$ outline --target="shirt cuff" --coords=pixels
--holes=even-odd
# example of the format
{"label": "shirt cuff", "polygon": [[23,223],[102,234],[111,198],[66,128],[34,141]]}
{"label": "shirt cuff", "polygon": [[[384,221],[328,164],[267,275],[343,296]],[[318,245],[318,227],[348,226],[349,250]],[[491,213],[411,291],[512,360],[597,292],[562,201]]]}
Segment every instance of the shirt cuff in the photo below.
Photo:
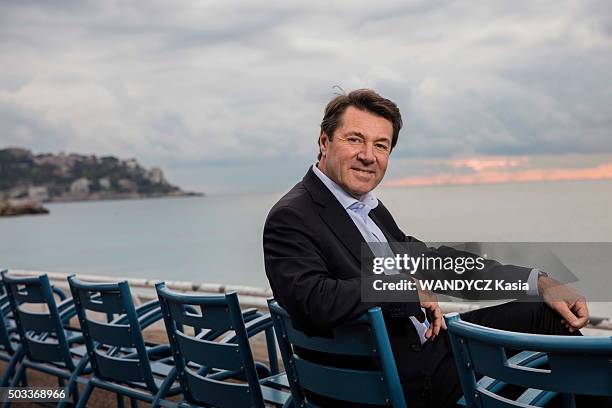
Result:
{"label": "shirt cuff", "polygon": [[527,292],[526,290],[527,295],[533,296],[537,296],[539,295],[538,284],[538,280],[539,276],[544,275],[545,275],[545,273],[536,268],[535,268],[531,270],[531,271],[528,278],[528,287]]}

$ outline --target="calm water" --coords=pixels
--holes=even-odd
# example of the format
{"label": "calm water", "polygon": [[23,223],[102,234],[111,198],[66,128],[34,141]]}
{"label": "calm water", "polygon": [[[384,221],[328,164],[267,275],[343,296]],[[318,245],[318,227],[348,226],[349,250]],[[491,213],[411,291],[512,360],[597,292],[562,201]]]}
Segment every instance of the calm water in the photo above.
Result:
{"label": "calm water", "polygon": [[[50,204],[51,215],[0,219],[0,266],[11,268],[152,278],[266,286],[261,247],[261,234],[266,213],[281,194],[250,194],[192,198]],[[424,240],[439,241],[612,241],[612,181],[594,181],[387,189],[381,189],[378,193],[405,232]]]}

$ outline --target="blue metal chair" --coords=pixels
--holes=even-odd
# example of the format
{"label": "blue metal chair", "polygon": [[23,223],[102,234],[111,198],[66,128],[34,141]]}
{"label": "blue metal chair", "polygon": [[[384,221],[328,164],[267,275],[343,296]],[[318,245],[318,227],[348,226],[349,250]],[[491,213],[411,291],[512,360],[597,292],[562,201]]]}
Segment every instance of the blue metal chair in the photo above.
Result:
{"label": "blue metal chair", "polygon": [[[273,300],[269,300],[269,306],[293,398],[293,404],[297,407],[315,407],[316,405],[309,401],[306,391],[337,400],[359,404],[371,404],[405,408],[406,404],[389,341],[381,309],[377,307],[371,309],[359,318],[333,329],[333,338],[309,337],[302,332],[294,328],[289,314]],[[341,368],[312,361],[295,353],[294,346],[304,350],[354,356],[373,357],[380,362],[380,369],[374,370]]]}
{"label": "blue metal chair", "polygon": [[[264,408],[265,401],[277,405],[283,405],[290,395],[275,388],[272,379],[278,379],[278,367],[272,323],[269,315],[258,314],[254,319],[252,313],[247,320],[241,311],[237,295],[234,292],[222,295],[191,295],[174,292],[167,289],[164,283],[158,283],[156,287],[179,378],[185,399],[189,404],[220,407],[251,407]],[[262,331],[266,334],[270,364],[270,370],[264,369],[254,362],[249,342],[250,337]],[[261,379],[258,372],[267,377]]]}
{"label": "blue metal chair", "polygon": [[136,400],[173,407],[178,405],[165,397],[179,394],[181,390],[175,382],[176,377],[169,345],[149,345],[144,341],[142,330],[161,319],[161,312],[158,301],[147,302],[136,309],[133,303],[131,292],[126,281],[114,283],[89,283],[79,280],[73,274],[68,280],[85,340],[88,354],[93,370],[93,374],[76,406],[84,408],[95,386],[116,393],[118,405],[123,407],[123,396],[129,396],[132,406],[136,406]]}
{"label": "blue metal chair", "polygon": [[[64,327],[75,313],[71,299],[66,299],[57,305],[54,294],[59,292],[53,289],[46,275],[35,277],[14,277],[6,271],[2,271],[1,275],[6,288],[6,294],[9,300],[12,314],[19,337],[20,346],[14,349],[9,367],[20,364],[9,385],[14,387],[20,383],[26,384],[26,370],[29,368],[58,377],[60,387],[64,387],[64,380],[68,380],[67,399],[71,394],[76,403],[78,396],[77,381],[82,383],[86,381],[82,375],[87,373],[87,358],[83,356],[82,344],[84,338],[79,334]],[[2,406],[8,406],[7,402]]]}
{"label": "blue metal chair", "polygon": [[[462,321],[458,313],[450,313],[445,316],[452,348],[465,398],[468,407],[527,407],[544,406],[556,393],[561,393],[564,407],[575,407],[574,394],[602,395],[612,395],[612,337],[573,337],[517,333],[488,328]],[[497,381],[529,388],[515,401],[499,396],[489,385]],[[506,350],[528,350],[532,361],[545,359],[547,367],[537,367],[515,362],[516,358],[507,358]],[[477,374],[487,376],[477,382],[476,378]]]}
{"label": "blue metal chair", "polygon": [[[0,359],[8,364],[0,380],[0,387],[7,387],[11,378],[14,374],[17,365],[23,356],[23,350],[20,346],[19,339],[16,330],[16,326],[10,308],[10,304],[3,281],[0,280],[0,317],[2,320],[0,323]],[[19,353],[19,357],[13,358],[15,353]]]}

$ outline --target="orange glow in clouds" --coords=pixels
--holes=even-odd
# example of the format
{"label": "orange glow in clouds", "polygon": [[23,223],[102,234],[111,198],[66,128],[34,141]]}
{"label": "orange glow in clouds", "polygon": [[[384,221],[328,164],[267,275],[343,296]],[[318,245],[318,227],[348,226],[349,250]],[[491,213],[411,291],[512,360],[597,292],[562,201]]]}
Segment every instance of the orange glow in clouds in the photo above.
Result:
{"label": "orange glow in clouds", "polygon": [[606,163],[592,167],[584,168],[571,168],[532,169],[509,171],[504,168],[515,168],[527,163],[527,157],[511,159],[502,158],[484,159],[464,159],[451,161],[449,166],[456,168],[469,167],[475,171],[469,174],[441,173],[429,176],[422,176],[408,177],[389,181],[383,185],[389,187],[447,185],[490,184],[517,182],[565,181],[612,179],[612,163]]}

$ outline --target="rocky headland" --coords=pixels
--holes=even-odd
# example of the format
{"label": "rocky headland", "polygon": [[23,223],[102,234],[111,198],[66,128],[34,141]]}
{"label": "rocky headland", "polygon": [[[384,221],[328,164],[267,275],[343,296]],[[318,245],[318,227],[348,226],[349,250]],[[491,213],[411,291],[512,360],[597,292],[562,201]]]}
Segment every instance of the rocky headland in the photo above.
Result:
{"label": "rocky headland", "polygon": [[161,169],[157,167],[146,169],[134,159],[120,159],[113,156],[103,156],[71,154],[33,154],[29,149],[15,148],[0,149],[0,215],[11,215],[41,213],[49,212],[40,203],[49,202],[119,199],[127,199],[192,196],[204,194],[185,191],[167,181]]}

